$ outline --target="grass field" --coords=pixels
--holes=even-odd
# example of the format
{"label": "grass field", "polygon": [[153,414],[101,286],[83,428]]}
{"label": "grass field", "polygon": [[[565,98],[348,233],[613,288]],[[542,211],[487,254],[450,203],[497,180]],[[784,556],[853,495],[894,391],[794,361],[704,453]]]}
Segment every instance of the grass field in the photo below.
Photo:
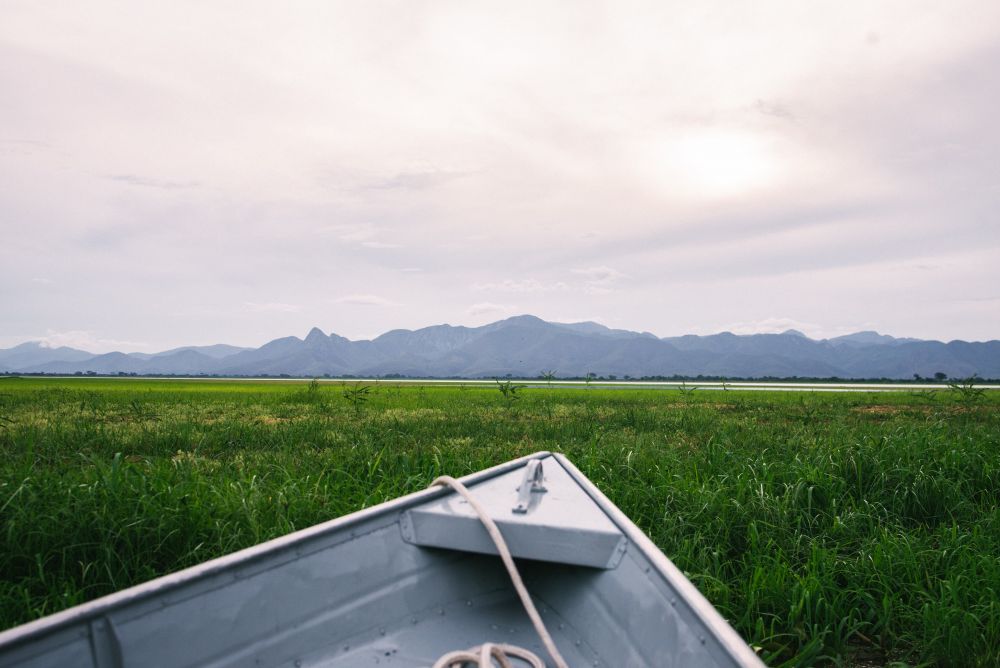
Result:
{"label": "grass field", "polygon": [[947,666],[1000,665],[1000,394],[951,391],[879,394],[791,394],[711,391],[522,389],[506,397],[496,388],[357,386],[91,379],[61,380],[2,378],[0,387],[0,627],[12,626],[139,582],[425,487],[437,474],[461,475],[539,450],[561,450],[649,535],[769,663],[879,665],[892,661]]}

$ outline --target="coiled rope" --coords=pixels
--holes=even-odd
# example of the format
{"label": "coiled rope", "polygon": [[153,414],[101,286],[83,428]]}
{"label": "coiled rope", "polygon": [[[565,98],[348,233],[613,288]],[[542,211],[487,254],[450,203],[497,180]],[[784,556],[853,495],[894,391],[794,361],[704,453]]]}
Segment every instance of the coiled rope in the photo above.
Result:
{"label": "coiled rope", "polygon": [[[568,665],[562,657],[535,606],[514,563],[511,553],[497,525],[466,487],[462,483],[450,476],[441,476],[432,481],[431,486],[448,486],[465,499],[475,511],[496,547],[520,599],[536,631],[557,668],[568,668]],[[486,643],[468,650],[451,652],[442,657],[434,664],[433,668],[460,668],[468,662],[483,668],[493,667],[495,658],[502,668],[513,668],[508,659],[514,657],[525,660],[534,668],[545,668],[544,662],[533,652],[516,646],[499,643]]]}
{"label": "coiled rope", "polygon": [[509,660],[513,657],[523,659],[533,668],[546,668],[544,663],[535,653],[517,646],[499,643],[492,643],[488,642],[470,649],[451,652],[442,657],[435,663],[433,668],[460,668],[468,663],[484,668],[492,667],[494,658],[500,664],[501,668],[513,668]]}

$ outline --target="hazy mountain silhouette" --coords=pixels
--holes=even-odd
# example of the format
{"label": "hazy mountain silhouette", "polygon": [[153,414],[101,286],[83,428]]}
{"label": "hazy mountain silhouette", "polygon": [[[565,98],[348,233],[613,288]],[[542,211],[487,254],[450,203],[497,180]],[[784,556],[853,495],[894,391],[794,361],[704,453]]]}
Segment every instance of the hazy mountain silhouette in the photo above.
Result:
{"label": "hazy mountain silhouette", "polygon": [[12,348],[0,350],[0,369],[15,369],[33,366],[57,360],[72,362],[90,359],[95,355],[88,352],[68,347],[52,347],[42,342],[34,341],[21,344]]}
{"label": "hazy mountain silhouette", "polygon": [[226,344],[216,344],[205,346],[185,346],[151,354],[135,353],[131,353],[131,355],[148,359],[155,357],[164,357],[180,352],[193,351],[214,359],[220,359],[245,350],[250,350],[250,348],[234,346]]}
{"label": "hazy mountain silhouette", "polygon": [[494,377],[503,376],[535,377],[545,370],[554,370],[559,377],[605,376],[630,377],[703,375],[736,378],[784,377],[895,378],[930,377],[939,372],[953,378],[1000,377],[1000,341],[976,342],[903,339],[868,331],[824,340],[814,340],[793,329],[779,334],[738,335],[727,332],[706,336],[657,337],[649,333],[608,328],[595,322],[551,323],[527,314],[478,327],[440,325],[414,330],[392,330],[372,340],[354,341],[313,328],[304,339],[293,336],[276,339],[254,350],[224,345],[178,348],[154,354],[112,352],[100,356],[68,348],[48,348],[35,342],[0,351],[0,366],[3,370],[27,373],[173,374],[336,376]]}

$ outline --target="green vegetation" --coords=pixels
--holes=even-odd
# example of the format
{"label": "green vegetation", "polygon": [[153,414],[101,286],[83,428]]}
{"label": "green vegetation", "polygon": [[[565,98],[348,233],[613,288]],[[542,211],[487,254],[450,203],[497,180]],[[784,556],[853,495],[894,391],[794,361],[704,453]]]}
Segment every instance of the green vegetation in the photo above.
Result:
{"label": "green vegetation", "polygon": [[514,385],[510,379],[502,382],[498,379],[494,379],[497,385],[497,388],[506,401],[510,402],[518,400],[520,398],[519,391],[527,387],[524,385]]}
{"label": "green vegetation", "polygon": [[518,388],[515,401],[498,387],[412,387],[287,383],[20,379],[0,378],[0,626],[11,626],[180,568],[422,488],[439,474],[461,475],[538,450],[561,450],[658,544],[769,662],[797,666],[828,662],[877,666],[890,661],[947,666],[998,665],[1000,657],[1000,394],[956,387],[927,394],[752,393],[748,392]]}

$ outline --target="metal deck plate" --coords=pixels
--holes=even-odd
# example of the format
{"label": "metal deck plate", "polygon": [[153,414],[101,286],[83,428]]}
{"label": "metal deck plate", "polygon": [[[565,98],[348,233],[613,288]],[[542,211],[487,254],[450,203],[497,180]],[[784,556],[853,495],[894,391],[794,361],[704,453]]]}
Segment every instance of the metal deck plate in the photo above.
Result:
{"label": "metal deck plate", "polygon": [[[525,469],[518,469],[469,487],[472,493],[497,524],[514,557],[607,569],[616,568],[626,550],[627,542],[622,533],[594,501],[565,470],[555,458],[549,456],[542,459],[544,492],[533,492],[526,512],[514,512],[519,503],[519,488],[526,484]],[[497,555],[497,550],[474,511],[464,499],[453,493],[407,511],[400,518],[400,528],[403,539],[413,545]]]}

